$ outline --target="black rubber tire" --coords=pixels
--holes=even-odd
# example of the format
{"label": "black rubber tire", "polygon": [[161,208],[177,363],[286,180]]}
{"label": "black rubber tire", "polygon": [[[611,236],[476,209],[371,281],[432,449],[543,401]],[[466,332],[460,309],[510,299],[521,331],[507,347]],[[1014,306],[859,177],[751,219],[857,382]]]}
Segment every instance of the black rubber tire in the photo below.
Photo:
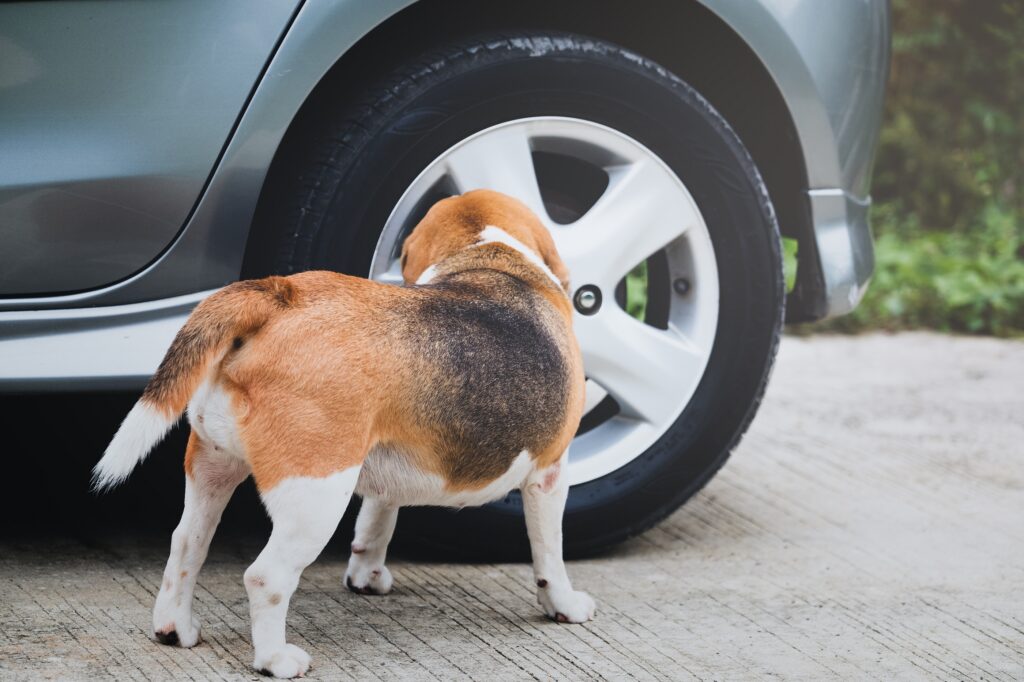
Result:
{"label": "black rubber tire", "polygon": [[[529,116],[560,115],[592,120],[624,132],[655,152],[678,174],[698,204],[711,234],[720,276],[720,314],[715,345],[703,379],[683,414],[655,444],[623,468],[601,478],[572,488],[564,522],[566,554],[591,554],[647,529],[678,508],[717,472],[751,421],[766,386],[781,331],[785,296],[779,233],[767,191],[752,160],[725,120],[693,89],[659,65],[611,44],[573,35],[528,33],[519,35],[485,36],[448,45],[408,62],[362,93],[319,113],[320,130],[313,130],[297,162],[302,170],[273,248],[278,273],[324,268],[365,276],[382,226],[399,197],[424,167],[462,138],[500,122]],[[529,555],[518,492],[478,510],[415,509],[403,511],[397,539],[476,558],[521,558]]]}

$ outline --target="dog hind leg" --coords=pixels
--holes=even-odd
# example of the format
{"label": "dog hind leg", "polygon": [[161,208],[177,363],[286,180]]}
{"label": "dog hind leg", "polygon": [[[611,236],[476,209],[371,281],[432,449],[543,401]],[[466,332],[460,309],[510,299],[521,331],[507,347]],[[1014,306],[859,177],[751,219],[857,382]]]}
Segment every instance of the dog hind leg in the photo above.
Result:
{"label": "dog hind leg", "polygon": [[568,494],[568,482],[564,471],[565,456],[561,461],[543,470],[533,470],[522,489],[522,495],[537,587],[537,599],[548,617],[560,622],[579,623],[592,619],[595,612],[594,600],[584,592],[573,590],[565,568],[562,552],[562,519]]}
{"label": "dog hind leg", "polygon": [[280,678],[290,678],[304,675],[310,664],[310,656],[297,646],[286,643],[285,634],[288,607],[303,570],[316,559],[332,536],[347,507],[356,484],[361,466],[357,465],[324,477],[295,476],[284,479],[268,490],[261,491],[261,497],[273,523],[273,529],[268,543],[252,565],[245,571],[244,582],[249,597],[255,669]]}
{"label": "dog hind leg", "polygon": [[374,497],[365,497],[356,522],[352,551],[345,575],[345,583],[350,590],[357,593],[382,595],[390,592],[393,582],[391,574],[384,564],[387,548],[395,528],[399,507]]}
{"label": "dog hind leg", "polygon": [[223,510],[237,486],[249,475],[249,467],[242,460],[215,452],[193,432],[190,436],[186,453],[185,505],[182,517],[172,536],[171,548],[153,613],[154,636],[163,644],[192,647],[199,641],[200,629],[198,621],[193,615],[193,596],[198,574],[205,560],[210,542],[219,523]]}

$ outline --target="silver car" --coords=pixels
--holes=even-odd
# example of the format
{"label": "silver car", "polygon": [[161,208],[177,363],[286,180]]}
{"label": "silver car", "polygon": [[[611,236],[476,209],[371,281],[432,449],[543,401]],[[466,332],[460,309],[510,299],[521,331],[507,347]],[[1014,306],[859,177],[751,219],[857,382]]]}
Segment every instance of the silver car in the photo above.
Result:
{"label": "silver car", "polygon": [[[768,378],[784,321],[811,321],[848,312],[858,304],[873,270],[868,191],[889,60],[889,9],[886,0],[665,0],[490,3],[428,0],[326,0],[129,2],[96,0],[0,4],[0,391],[140,390],[190,309],[208,293],[236,279],[328,268],[400,284],[397,261],[404,236],[437,198],[485,186],[525,200],[548,225],[572,273],[576,326],[588,371],[587,411],[569,454],[572,491],[565,518],[567,549],[587,553],[644,530],[679,506],[715,474],[752,419]],[[472,511],[422,510],[402,522],[407,535],[442,546],[524,548],[519,497]],[[799,245],[795,283],[785,286],[781,237]]]}

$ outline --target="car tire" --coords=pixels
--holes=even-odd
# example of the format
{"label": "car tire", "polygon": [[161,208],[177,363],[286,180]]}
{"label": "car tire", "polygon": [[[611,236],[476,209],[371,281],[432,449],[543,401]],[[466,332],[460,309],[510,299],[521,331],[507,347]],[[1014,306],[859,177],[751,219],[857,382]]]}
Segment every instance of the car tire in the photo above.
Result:
{"label": "car tire", "polygon": [[[406,62],[354,96],[328,98],[292,162],[298,171],[269,245],[274,271],[283,274],[319,268],[366,276],[385,221],[410,184],[440,153],[473,134],[502,122],[536,116],[559,116],[592,121],[630,136],[658,156],[684,184],[702,214],[714,248],[719,294],[717,332],[704,372],[686,406],[656,442],[615,471],[572,487],[563,523],[566,555],[592,554],[647,529],[674,511],[714,476],[749,425],[764,392],[780,337],[785,296],[779,233],[767,191],[750,156],[727,122],[691,87],[659,65],[613,44],[575,35],[539,32],[463,39]],[[474,558],[507,559],[529,556],[520,495],[516,492],[483,508],[459,510],[423,508],[403,510],[397,540]]]}

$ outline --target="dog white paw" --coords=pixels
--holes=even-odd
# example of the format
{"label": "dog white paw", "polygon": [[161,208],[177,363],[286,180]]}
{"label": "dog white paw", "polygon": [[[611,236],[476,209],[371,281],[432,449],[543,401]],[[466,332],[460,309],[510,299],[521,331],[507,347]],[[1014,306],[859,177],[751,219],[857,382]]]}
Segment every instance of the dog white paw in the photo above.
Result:
{"label": "dog white paw", "polygon": [[194,647],[200,640],[200,622],[193,616],[184,616],[164,622],[154,628],[154,637],[161,644],[186,648]]}
{"label": "dog white paw", "polygon": [[303,649],[291,644],[285,644],[283,648],[265,654],[257,651],[254,661],[254,668],[262,674],[270,675],[276,678],[289,679],[302,676],[309,670],[311,658]]}
{"label": "dog white paw", "polygon": [[546,587],[538,589],[537,598],[546,615],[553,620],[563,623],[582,623],[592,619],[596,611],[595,601],[585,592],[568,589],[556,590]]}
{"label": "dog white paw", "polygon": [[366,595],[384,595],[391,591],[393,584],[392,575],[386,566],[363,566],[356,561],[350,560],[345,576],[345,583],[349,590],[356,593]]}

